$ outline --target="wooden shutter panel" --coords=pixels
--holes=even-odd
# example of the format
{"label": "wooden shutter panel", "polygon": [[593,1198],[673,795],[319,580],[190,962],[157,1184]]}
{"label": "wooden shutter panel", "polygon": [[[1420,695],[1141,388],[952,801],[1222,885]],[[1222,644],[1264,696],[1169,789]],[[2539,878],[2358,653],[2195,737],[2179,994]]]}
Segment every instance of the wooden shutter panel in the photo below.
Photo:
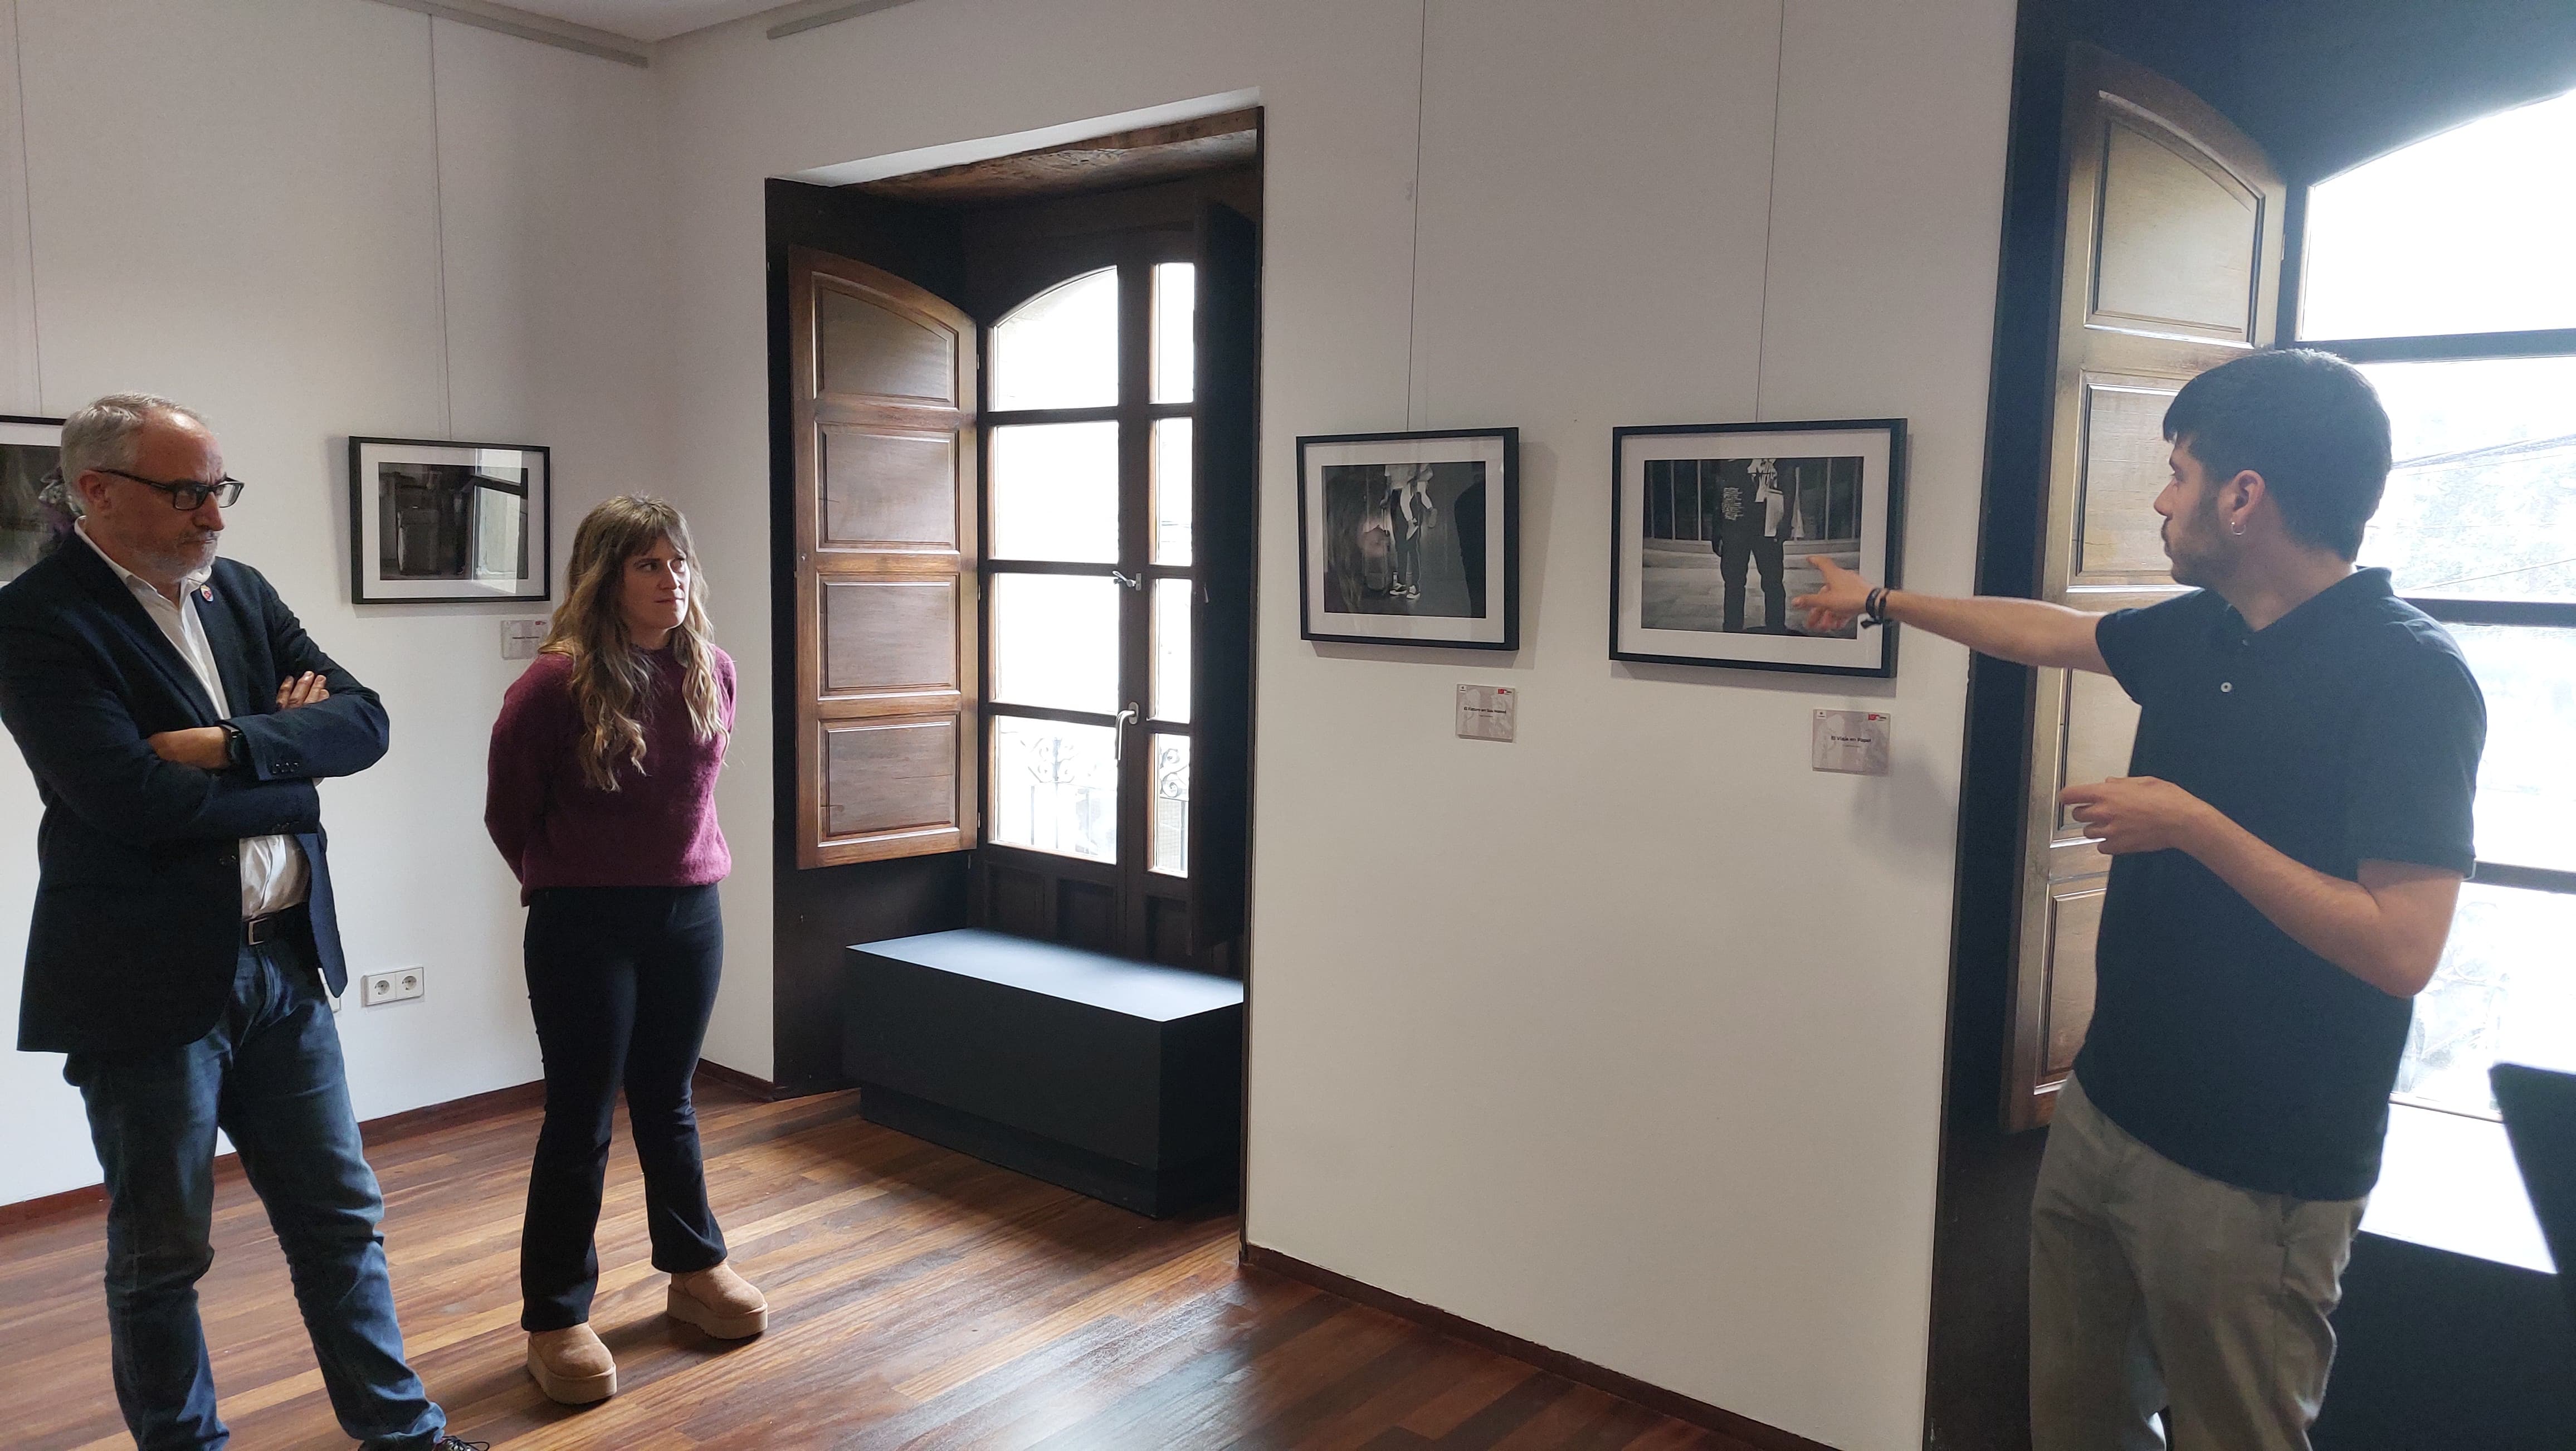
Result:
{"label": "wooden shutter panel", "polygon": [[907,281],[855,261],[801,248],[790,251],[791,390],[795,438],[798,866],[810,867],[968,849],[976,834],[979,693],[975,670],[977,517],[972,495],[977,331],[964,312]]}
{"label": "wooden shutter panel", "polygon": [[[2087,45],[2071,55],[2065,113],[2064,232],[2041,597],[2097,612],[2153,603],[2174,593],[2152,504],[2167,476],[2161,417],[2173,394],[2195,374],[2272,343],[2278,306],[2285,190],[2268,158],[2226,118],[2171,81]],[[2109,861],[2055,803],[2063,786],[2126,773],[2138,709],[2110,678],[2043,669],[2033,700],[2017,949],[2002,1107],[2010,1130],[2047,1122],[2093,1011],[2095,944]]]}

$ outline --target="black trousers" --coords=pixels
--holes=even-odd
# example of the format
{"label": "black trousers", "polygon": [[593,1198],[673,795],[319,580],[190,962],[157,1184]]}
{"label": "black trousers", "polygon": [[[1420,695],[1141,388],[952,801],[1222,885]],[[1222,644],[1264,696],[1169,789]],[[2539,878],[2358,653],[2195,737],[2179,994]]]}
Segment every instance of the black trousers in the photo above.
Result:
{"label": "black trousers", "polygon": [[[1731,633],[1744,631],[1747,560],[1760,569],[1764,594],[1764,631],[1774,634],[1786,631],[1787,599],[1784,576],[1785,556],[1783,542],[1754,528],[1721,530],[1720,545],[1721,576],[1724,583],[1722,631]],[[1759,505],[1753,523],[1759,525]]]}
{"label": "black trousers", "polygon": [[653,1266],[670,1273],[709,1269],[727,1256],[721,1233],[709,1208],[690,1086],[717,991],[722,952],[722,928],[717,886],[541,889],[532,897],[525,937],[525,971],[545,1069],[545,1116],[531,1170],[521,1252],[523,1328],[535,1332],[586,1323],[599,1274],[595,1240],[617,1095],[622,1086],[644,1179]]}

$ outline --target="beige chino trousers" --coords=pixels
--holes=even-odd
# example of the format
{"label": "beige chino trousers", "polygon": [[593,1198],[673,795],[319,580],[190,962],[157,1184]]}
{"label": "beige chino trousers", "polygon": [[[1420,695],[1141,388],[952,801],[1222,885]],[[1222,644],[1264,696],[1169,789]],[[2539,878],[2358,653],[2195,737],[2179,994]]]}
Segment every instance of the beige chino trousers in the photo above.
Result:
{"label": "beige chino trousers", "polygon": [[2059,1094],[2034,1198],[2031,1249],[2031,1410],[2034,1451],[2151,1451],[2167,1444],[2154,1416],[2164,1407],[2177,1451],[2304,1451],[2324,1393],[2336,1340],[2328,1320],[2339,1298],[2339,1280],[2366,1200],[2313,1201],[2250,1191],[2195,1173],[2158,1154],[2102,1115],[2071,1078]]}

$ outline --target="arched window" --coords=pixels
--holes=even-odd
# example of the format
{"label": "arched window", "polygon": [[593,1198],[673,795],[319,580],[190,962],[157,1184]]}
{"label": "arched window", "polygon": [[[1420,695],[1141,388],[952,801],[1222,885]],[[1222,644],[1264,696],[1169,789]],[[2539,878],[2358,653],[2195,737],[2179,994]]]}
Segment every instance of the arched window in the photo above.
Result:
{"label": "arched window", "polygon": [[989,775],[986,844],[1094,864],[1093,884],[1152,892],[1143,879],[1188,877],[1191,719],[1193,333],[1195,269],[1191,262],[1141,261],[1084,272],[1049,286],[1013,309],[991,328],[986,448]]}
{"label": "arched window", "polygon": [[993,329],[993,376],[989,407],[998,411],[1113,406],[1118,400],[1118,281],[1116,268],[1101,268],[1056,284],[1017,307]]}
{"label": "arched window", "polygon": [[2566,756],[2576,736],[2576,266],[2576,93],[2490,116],[2417,142],[2313,185],[2307,196],[2298,334],[2352,360],[2372,379],[2392,417],[2396,463],[2383,504],[2366,537],[2360,563],[2390,567],[2396,590],[2450,627],[2485,692],[2490,728],[2477,797],[2478,874],[2464,890],[2444,962],[2418,1005],[2398,1092],[2436,1107],[2493,1115],[2485,1069],[2500,1059],[2576,1069],[2576,774]]}

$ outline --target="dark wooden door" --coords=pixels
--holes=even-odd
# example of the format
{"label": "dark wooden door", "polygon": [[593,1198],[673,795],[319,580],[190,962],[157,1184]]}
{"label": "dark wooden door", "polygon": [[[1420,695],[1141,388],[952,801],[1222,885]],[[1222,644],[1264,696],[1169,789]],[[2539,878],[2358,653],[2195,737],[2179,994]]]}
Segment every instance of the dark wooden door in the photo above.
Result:
{"label": "dark wooden door", "polygon": [[1196,242],[1197,280],[1196,356],[1197,401],[1194,515],[1199,575],[1195,631],[1194,777],[1189,802],[1191,908],[1189,950],[1201,961],[1239,971],[1232,947],[1245,931],[1248,902],[1251,714],[1255,647],[1253,579],[1257,544],[1259,285],[1258,229],[1250,219],[1222,204],[1209,204],[1201,216]]}
{"label": "dark wooden door", "polygon": [[[2278,307],[2284,186],[2264,153],[2214,109],[2171,81],[2090,46],[2077,46],[2068,70],[2061,286],[2041,597],[2102,613],[2174,594],[2152,504],[2168,476],[2161,416],[2172,397],[2192,375],[2271,343]],[[2109,862],[2055,802],[2064,785],[2125,774],[2138,711],[2116,682],[2102,675],[2042,670],[2031,716],[2018,936],[2003,1111],[2014,1130],[2046,1122],[2089,1023],[2094,999],[2094,946]]]}

